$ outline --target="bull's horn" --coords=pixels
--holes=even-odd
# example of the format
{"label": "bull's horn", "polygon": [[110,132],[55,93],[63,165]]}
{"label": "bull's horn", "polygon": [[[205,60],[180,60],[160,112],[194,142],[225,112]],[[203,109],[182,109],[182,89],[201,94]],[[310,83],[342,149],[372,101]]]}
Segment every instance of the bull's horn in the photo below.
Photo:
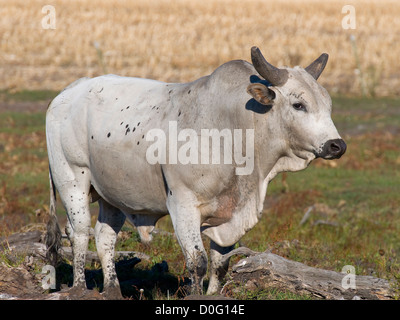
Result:
{"label": "bull's horn", "polygon": [[268,63],[262,54],[258,47],[251,47],[251,57],[253,65],[257,72],[266,80],[274,86],[280,86],[286,83],[288,76],[288,71],[284,69],[280,69]]}
{"label": "bull's horn", "polygon": [[324,53],[322,55],[313,62],[307,67],[305,69],[308,73],[312,75],[315,80],[317,80],[324,69],[327,63],[328,59],[328,54]]}

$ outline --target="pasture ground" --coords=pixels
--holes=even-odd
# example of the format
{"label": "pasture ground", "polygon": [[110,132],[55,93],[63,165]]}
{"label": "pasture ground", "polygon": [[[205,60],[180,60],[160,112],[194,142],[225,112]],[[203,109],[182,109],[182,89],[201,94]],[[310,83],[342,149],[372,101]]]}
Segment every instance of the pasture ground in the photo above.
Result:
{"label": "pasture ground", "polygon": [[[278,175],[269,187],[263,217],[256,227],[241,240],[241,244],[258,251],[269,250],[277,254],[315,267],[339,271],[346,265],[354,266],[358,275],[371,275],[396,281],[400,278],[400,99],[384,98],[351,98],[343,97],[333,97],[333,118],[342,136],[347,141],[348,149],[342,159],[330,161],[316,160],[305,171]],[[0,237],[27,230],[43,229],[48,213],[48,165],[44,127],[47,104],[56,93],[51,91],[28,91],[13,93],[1,91],[0,99]],[[157,299],[178,298],[184,297],[187,272],[183,263],[183,256],[177,241],[169,234],[157,234],[152,245],[147,246],[138,242],[138,234],[134,228],[126,223],[118,241],[118,250],[140,251],[151,257],[149,261],[143,261],[133,267],[119,265],[119,275],[123,280],[128,271],[134,270],[134,276],[138,281],[125,281],[124,293],[133,299]],[[259,291],[251,291],[240,288],[231,289],[225,294],[238,299],[311,299],[306,296],[298,296],[275,288]],[[0,254],[0,263],[13,267],[22,266],[25,257],[14,257],[4,247]],[[101,278],[100,265],[95,264],[87,265],[92,287],[100,289]],[[66,285],[71,281],[71,267],[65,263],[57,272],[65,276],[59,282]],[[166,217],[159,222],[157,227],[172,233],[171,221]],[[61,222],[66,219],[62,206],[58,204],[58,212]],[[96,220],[97,205],[93,204],[93,226]],[[38,265],[29,272],[41,273]],[[233,257],[231,264],[238,261],[240,257]],[[89,244],[91,251],[95,249],[93,241]],[[163,261],[169,265],[166,271]],[[140,296],[142,287],[145,292]]]}

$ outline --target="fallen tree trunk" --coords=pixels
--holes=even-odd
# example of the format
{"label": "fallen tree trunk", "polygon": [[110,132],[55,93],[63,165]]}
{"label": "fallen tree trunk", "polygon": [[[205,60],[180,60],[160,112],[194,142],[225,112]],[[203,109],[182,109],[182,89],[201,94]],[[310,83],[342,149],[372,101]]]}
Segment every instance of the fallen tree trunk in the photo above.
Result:
{"label": "fallen tree trunk", "polygon": [[[21,246],[10,246],[10,249],[28,255],[32,255],[40,258],[45,259],[46,252],[46,248],[45,244],[37,242]],[[115,260],[124,259],[138,258],[141,260],[150,260],[150,257],[144,253],[131,251],[115,251]],[[63,259],[73,260],[73,255],[71,247],[62,247],[59,253]],[[100,262],[97,252],[95,252],[88,250],[86,253],[86,263]]]}
{"label": "fallen tree trunk", "polygon": [[365,299],[393,299],[395,294],[393,286],[386,280],[369,276],[361,276],[350,273],[343,273],[310,267],[301,263],[289,260],[269,252],[257,253],[247,250],[243,253],[251,256],[241,260],[232,267],[232,273],[233,281],[242,283],[248,288],[263,288],[272,287],[285,289],[298,294],[310,294],[319,298],[336,300]]}
{"label": "fallen tree trunk", "polygon": [[[42,241],[42,233],[39,231],[29,231],[31,232],[13,234],[7,238],[0,238],[0,250],[8,250],[11,254],[11,252],[24,254],[28,256],[31,255],[45,260],[46,254],[46,245]],[[141,252],[127,251],[115,251],[115,260],[124,259],[130,259],[135,257],[144,260],[150,260],[149,256]],[[73,260],[72,248],[70,247],[63,246],[59,252],[62,258],[70,260]],[[86,254],[86,263],[90,263],[94,261],[101,262],[96,252],[90,251],[88,250]]]}

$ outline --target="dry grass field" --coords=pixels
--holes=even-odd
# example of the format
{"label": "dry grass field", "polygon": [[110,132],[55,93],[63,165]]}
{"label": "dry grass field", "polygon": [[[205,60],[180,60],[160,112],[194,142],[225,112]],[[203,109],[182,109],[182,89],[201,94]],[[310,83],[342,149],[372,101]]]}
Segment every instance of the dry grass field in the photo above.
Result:
{"label": "dry grass field", "polygon": [[[331,93],[348,94],[362,94],[362,86],[366,95],[391,96],[400,94],[400,5],[399,1],[337,0],[320,1],[312,0],[297,1],[225,0],[186,1],[182,0],[138,0],[130,1],[84,0],[76,1],[44,0],[0,0],[0,89],[15,91],[26,89],[33,90],[60,90],[78,77],[99,75],[106,73],[152,78],[174,82],[190,81],[213,71],[217,66],[231,59],[241,59],[250,60],[250,46],[258,45],[272,64],[279,65],[306,65],[323,52],[330,53],[330,60],[321,81]],[[356,11],[356,30],[346,30],[342,28],[342,19],[347,15],[341,11],[345,4],[352,4]],[[46,21],[46,12],[42,14],[42,7],[49,4],[55,8],[55,29],[42,29],[42,20]],[[350,39],[351,34],[356,38],[353,44]]]}

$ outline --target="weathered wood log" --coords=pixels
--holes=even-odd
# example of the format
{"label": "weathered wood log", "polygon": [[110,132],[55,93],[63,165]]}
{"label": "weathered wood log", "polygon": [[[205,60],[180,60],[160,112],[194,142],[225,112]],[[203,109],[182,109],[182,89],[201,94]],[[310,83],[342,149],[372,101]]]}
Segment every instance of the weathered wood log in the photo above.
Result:
{"label": "weathered wood log", "polygon": [[[128,258],[126,259],[134,258],[138,258],[142,260],[150,260],[150,257],[144,253],[131,251],[116,251],[115,254],[115,258],[116,260],[123,259]],[[97,252],[89,251],[87,251],[86,256],[86,262],[89,263],[94,261],[99,262],[100,262]],[[70,247],[62,247],[61,254],[62,257],[71,260],[73,259],[72,248]]]}
{"label": "weathered wood log", "polygon": [[15,244],[20,245],[18,246],[29,244],[35,242],[41,242],[42,232],[38,230],[33,230],[35,231],[30,231],[22,233],[16,233],[11,235],[7,237],[1,237],[0,240],[0,249],[4,250],[9,249],[9,247]]}
{"label": "weathered wood log", "polygon": [[[11,245],[10,248],[13,251],[28,254],[26,255],[31,255],[45,259],[46,249],[45,244],[39,243],[33,243],[29,244],[21,245],[15,246],[17,245]],[[124,259],[138,258],[142,260],[150,260],[150,257],[144,253],[131,251],[115,251],[115,260]],[[60,251],[61,257],[69,260],[73,260],[72,247],[63,247]],[[100,260],[96,252],[90,251],[88,250],[86,254],[86,263],[99,262],[100,264]]]}
{"label": "weathered wood log", "polygon": [[351,273],[343,273],[310,267],[301,263],[289,260],[269,252],[254,254],[254,252],[248,252],[251,256],[241,260],[232,267],[232,273],[233,281],[239,282],[249,287],[265,288],[272,287],[285,289],[298,294],[310,294],[319,298],[337,300],[346,299],[393,299],[395,295],[393,285],[386,280],[369,276],[362,276]]}
{"label": "weathered wood log", "polygon": [[[37,231],[31,231],[24,233],[18,233],[11,235],[8,237],[0,238],[0,250],[7,250],[11,253],[20,253],[28,255],[32,255],[45,260],[46,252],[46,245],[41,242],[42,232],[35,230]],[[150,260],[149,256],[141,252],[127,251],[118,251],[114,253],[116,260],[128,258],[127,259],[136,257],[142,260]],[[64,246],[59,252],[61,257],[69,260],[73,260],[72,249],[73,248]],[[100,262],[97,252],[87,251],[86,258],[86,262],[90,263],[93,261]]]}

